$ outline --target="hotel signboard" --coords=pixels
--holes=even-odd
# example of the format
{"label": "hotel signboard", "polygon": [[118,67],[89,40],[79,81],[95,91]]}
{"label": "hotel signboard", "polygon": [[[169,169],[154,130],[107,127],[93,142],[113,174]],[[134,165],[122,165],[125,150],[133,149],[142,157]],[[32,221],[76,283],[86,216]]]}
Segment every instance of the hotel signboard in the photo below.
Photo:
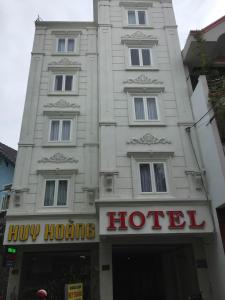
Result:
{"label": "hotel signboard", "polygon": [[194,233],[213,233],[213,225],[209,207],[206,205],[197,205],[192,206],[188,205],[150,205],[146,206],[100,207],[100,235],[113,235],[152,234],[170,234],[177,233],[175,234]]}
{"label": "hotel signboard", "polygon": [[33,220],[21,220],[7,221],[4,239],[4,245],[36,244],[43,244],[66,243],[95,242],[98,242],[98,227],[96,219],[89,219],[82,218],[78,219],[73,219],[65,220],[59,219]]}

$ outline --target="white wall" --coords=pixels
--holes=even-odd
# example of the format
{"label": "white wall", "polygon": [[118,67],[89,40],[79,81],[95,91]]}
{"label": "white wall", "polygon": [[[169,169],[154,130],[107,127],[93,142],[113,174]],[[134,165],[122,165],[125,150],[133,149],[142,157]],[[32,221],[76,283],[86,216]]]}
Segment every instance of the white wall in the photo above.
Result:
{"label": "white wall", "polygon": [[[215,223],[215,235],[213,240],[206,245],[206,249],[208,261],[213,295],[213,299],[224,300],[225,290],[224,280],[225,276],[225,265],[224,254],[216,212],[217,207],[225,203],[225,178],[224,174],[225,168],[225,162],[224,155],[217,128],[215,121],[215,119],[210,123],[210,119],[213,115],[213,111],[211,111],[196,125],[196,127],[191,129],[192,133],[196,130],[199,142],[203,162],[203,166],[206,172],[206,177],[210,202],[211,200],[212,211]],[[191,99],[192,106],[195,119],[197,122],[210,108],[208,100],[208,88],[205,76],[200,76],[198,84],[195,89]]]}

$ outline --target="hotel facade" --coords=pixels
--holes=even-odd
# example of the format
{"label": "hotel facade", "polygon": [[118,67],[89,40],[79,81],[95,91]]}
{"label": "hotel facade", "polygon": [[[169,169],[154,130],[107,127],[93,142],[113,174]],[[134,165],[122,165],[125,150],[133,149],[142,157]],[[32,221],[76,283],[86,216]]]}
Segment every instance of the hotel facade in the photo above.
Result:
{"label": "hotel facade", "polygon": [[81,284],[83,300],[119,300],[130,299],[185,300],[201,293],[204,300],[214,300],[214,289],[223,288],[211,285],[206,249],[213,241],[215,234],[204,169],[200,169],[188,131],[194,123],[181,54],[172,4],[171,0],[120,0],[94,0],[94,22],[54,22],[36,21],[36,26],[25,105],[11,200],[8,212],[4,244],[17,247],[16,265],[10,269],[7,299],[34,299],[37,290],[43,288],[47,290],[49,300],[69,299],[67,288],[72,284]]}

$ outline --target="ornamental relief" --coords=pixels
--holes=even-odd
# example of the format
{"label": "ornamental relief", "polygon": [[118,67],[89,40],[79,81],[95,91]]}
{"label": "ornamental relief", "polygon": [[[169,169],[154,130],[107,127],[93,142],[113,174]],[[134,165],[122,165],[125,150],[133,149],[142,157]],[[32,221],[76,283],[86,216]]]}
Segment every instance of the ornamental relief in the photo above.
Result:
{"label": "ornamental relief", "polygon": [[45,104],[44,107],[53,108],[79,108],[81,107],[77,104],[73,103],[71,103],[63,99],[61,99],[55,103],[53,103]]}
{"label": "ornamental relief", "polygon": [[66,65],[71,66],[77,65],[80,66],[80,63],[75,61],[72,61],[65,57],[58,61],[54,61],[49,63],[49,66],[62,66]]}
{"label": "ornamental relief", "polygon": [[156,80],[158,79],[153,79],[149,78],[144,74],[142,74],[137,77],[138,78],[133,79],[129,79],[123,82],[123,83],[134,84],[158,84],[156,85],[160,84],[163,84],[163,82]]}
{"label": "ornamental relief", "polygon": [[135,33],[128,35],[130,34],[126,34],[126,35],[121,38],[123,39],[144,39],[153,40],[157,41],[157,38],[151,35],[147,35],[140,31],[138,31],[134,32]]}
{"label": "ornamental relief", "polygon": [[76,160],[72,157],[67,157],[65,156],[61,153],[55,153],[54,155],[48,158],[46,157],[44,157],[37,162],[42,163],[76,163],[79,161],[77,160]]}
{"label": "ornamental relief", "polygon": [[80,31],[52,31],[52,34],[61,36],[65,37],[63,36],[76,36],[80,34],[82,34],[82,32]]}
{"label": "ornamental relief", "polygon": [[155,137],[149,133],[146,133],[143,137],[139,138],[132,138],[126,143],[129,144],[144,144],[148,145],[159,144],[171,144],[171,140],[170,142],[167,138],[159,138]]}

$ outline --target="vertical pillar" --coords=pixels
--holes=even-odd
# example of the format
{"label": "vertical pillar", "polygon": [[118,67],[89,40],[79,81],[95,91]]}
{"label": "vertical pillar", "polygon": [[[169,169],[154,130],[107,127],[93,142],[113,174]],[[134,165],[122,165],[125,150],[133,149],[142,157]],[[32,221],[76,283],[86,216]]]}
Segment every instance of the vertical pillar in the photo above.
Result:
{"label": "vertical pillar", "polygon": [[89,204],[93,204],[98,184],[98,122],[97,118],[98,114],[98,108],[97,85],[97,42],[96,37],[97,33],[95,28],[88,28],[87,43],[88,41],[88,50],[86,54],[87,60],[87,86],[86,109],[87,114],[86,129],[86,140],[84,144],[84,153],[85,161],[84,159],[85,169],[85,185],[84,189],[87,193],[87,197]]}
{"label": "vertical pillar", "polygon": [[[98,46],[99,54],[98,58],[99,76],[99,107],[100,145],[99,158],[100,156],[100,172],[101,176],[100,187],[100,197],[111,197],[115,193],[114,182],[114,176],[116,172],[116,124],[114,119],[113,96],[113,82],[112,59],[112,25],[110,22],[110,0],[99,0],[98,7],[98,13],[99,17],[98,22],[98,40],[99,48]],[[110,175],[111,177],[110,188],[106,189],[106,182]]]}
{"label": "vertical pillar", "polygon": [[112,247],[111,243],[104,242],[100,242],[100,251],[99,255],[100,259],[100,300],[113,300],[113,288],[112,267]]}
{"label": "vertical pillar", "polygon": [[[199,284],[199,288],[202,294],[204,300],[210,300],[212,299],[211,295],[211,291],[210,280],[208,272],[208,267],[203,265],[199,267],[197,263],[197,275]],[[200,261],[202,262],[206,261],[206,255],[204,249],[204,247],[201,240],[197,241],[193,244],[194,248],[194,252],[195,260],[196,262]]]}
{"label": "vertical pillar", "polygon": [[164,25],[166,39],[167,41],[169,58],[171,67],[172,77],[174,88],[175,97],[177,105],[178,121],[179,123],[186,122],[192,122],[193,118],[190,106],[190,103],[186,81],[181,54],[180,47],[175,19],[172,6],[172,3],[162,3],[162,7],[165,21],[165,27]]}

